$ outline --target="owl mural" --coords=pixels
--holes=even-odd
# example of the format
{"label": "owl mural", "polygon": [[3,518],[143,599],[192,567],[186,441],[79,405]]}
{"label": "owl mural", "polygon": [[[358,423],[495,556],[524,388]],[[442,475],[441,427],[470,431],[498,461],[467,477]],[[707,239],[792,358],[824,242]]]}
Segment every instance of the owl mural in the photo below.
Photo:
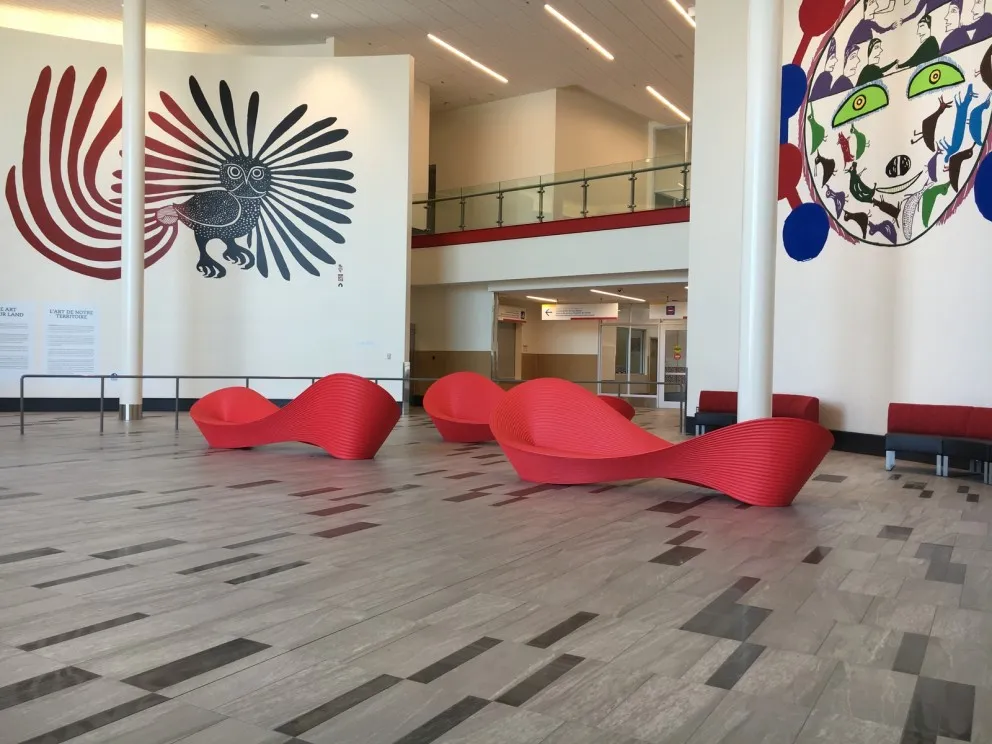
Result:
{"label": "owl mural", "polygon": [[[329,116],[300,127],[309,109],[302,104],[284,116],[259,144],[258,126],[261,98],[252,92],[241,127],[231,88],[223,80],[219,84],[220,118],[195,77],[189,77],[189,95],[199,115],[199,123],[165,91],[159,97],[165,112],[152,111],[149,116],[155,132],[146,138],[146,180],[145,267],[159,261],[173,246],[181,225],[192,232],[198,251],[196,268],[204,278],[218,279],[227,275],[225,264],[268,277],[273,269],[288,281],[292,262],[313,276],[320,276],[319,264],[335,265],[327,245],[346,243],[337,226],[350,224],[352,202],[342,197],[355,193],[352,171],[328,166],[352,159],[352,153],[335,146],[349,135],[347,129],[334,127],[338,119]],[[71,115],[76,76],[73,67],[64,72],[49,111],[53,73],[47,67],[40,76],[28,111],[23,161],[9,170],[5,194],[16,226],[29,245],[48,259],[81,275],[110,280],[121,277],[121,171],[116,169],[110,195],[101,192],[96,178],[121,130],[121,102],[99,127],[92,127],[96,107],[108,78],[105,68],[98,70]],[[220,262],[210,252],[216,243],[223,245]]]}
{"label": "owl mural", "polygon": [[[831,229],[852,243],[895,247],[913,242],[947,221],[971,196],[984,216],[992,221],[992,140],[989,136],[992,100],[992,15],[986,11],[986,0],[803,0],[798,14],[803,37],[792,64],[783,69],[782,145],[780,151],[780,197],[792,205],[782,233],[786,251],[798,261],[818,256]],[[804,203],[799,194],[799,182],[804,182],[813,200]]]}

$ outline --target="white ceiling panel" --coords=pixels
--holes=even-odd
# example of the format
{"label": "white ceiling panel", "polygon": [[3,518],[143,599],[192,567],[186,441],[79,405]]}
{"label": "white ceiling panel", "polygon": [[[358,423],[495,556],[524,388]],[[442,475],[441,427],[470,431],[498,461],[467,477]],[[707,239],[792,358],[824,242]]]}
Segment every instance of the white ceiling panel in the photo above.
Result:
{"label": "white ceiling panel", "polygon": [[[652,85],[684,111],[691,113],[694,31],[664,0],[554,0],[553,5],[615,55],[613,63],[604,59],[546,12],[541,0],[148,0],[149,21],[183,30],[209,40],[238,45],[316,43],[334,36],[338,55],[412,54],[416,59],[416,78],[432,86],[434,108],[453,108],[575,84],[657,121],[674,125],[681,121],[647,93],[644,86]],[[115,18],[120,18],[121,0],[0,0],[3,4]],[[428,41],[431,32],[510,79],[507,85],[491,79]]]}

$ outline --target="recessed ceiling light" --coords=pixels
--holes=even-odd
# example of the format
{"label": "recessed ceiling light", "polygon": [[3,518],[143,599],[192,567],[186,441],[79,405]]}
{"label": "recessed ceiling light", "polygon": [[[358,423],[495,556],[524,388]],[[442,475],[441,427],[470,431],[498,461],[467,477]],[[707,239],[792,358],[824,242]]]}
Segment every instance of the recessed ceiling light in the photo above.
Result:
{"label": "recessed ceiling light", "polygon": [[573,22],[563,15],[549,4],[545,4],[544,7],[546,11],[579,36],[604,57],[610,61],[614,60],[614,56],[600,44]]}
{"label": "recessed ceiling light", "polygon": [[596,294],[619,298],[633,302],[638,302],[642,303],[646,301],[644,299],[600,290],[592,289],[590,291]]}
{"label": "recessed ceiling light", "polygon": [[428,34],[428,38],[434,43],[438,45],[467,62],[473,66],[503,83],[508,83],[508,79],[484,65],[458,49],[432,34]]}
{"label": "recessed ceiling light", "polygon": [[668,0],[669,4],[675,9],[692,28],[696,28],[696,23],[694,19],[681,4],[678,0]]}
{"label": "recessed ceiling light", "polygon": [[319,18],[319,14],[315,12],[313,12],[310,14],[310,18],[315,20]]}
{"label": "recessed ceiling light", "polygon": [[687,123],[691,121],[690,117],[677,107],[650,85],[646,86],[647,91]]}
{"label": "recessed ceiling light", "polygon": [[540,297],[538,296],[526,296],[526,298],[535,301],[548,303],[555,304],[558,302],[556,299]]}

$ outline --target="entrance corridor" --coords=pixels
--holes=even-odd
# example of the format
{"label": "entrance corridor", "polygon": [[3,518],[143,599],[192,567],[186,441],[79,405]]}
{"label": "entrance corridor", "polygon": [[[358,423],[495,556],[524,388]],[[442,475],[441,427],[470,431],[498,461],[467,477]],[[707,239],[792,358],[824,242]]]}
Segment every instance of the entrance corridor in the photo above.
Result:
{"label": "entrance corridor", "polygon": [[[188,421],[176,435],[170,416],[149,416],[126,432],[114,421],[100,438],[94,416],[32,416],[22,439],[14,417],[0,418],[0,744],[55,742],[397,744],[611,744],[992,741],[992,537],[992,490],[976,481],[935,478],[925,466],[902,465],[890,476],[877,458],[832,452],[790,510],[749,508],[711,492],[654,481],[566,489],[519,482],[497,447],[444,445],[423,415],[405,417],[374,462],[338,462],[302,445],[275,446],[250,452],[208,450]],[[677,438],[677,410],[639,412],[637,422],[661,436]]]}

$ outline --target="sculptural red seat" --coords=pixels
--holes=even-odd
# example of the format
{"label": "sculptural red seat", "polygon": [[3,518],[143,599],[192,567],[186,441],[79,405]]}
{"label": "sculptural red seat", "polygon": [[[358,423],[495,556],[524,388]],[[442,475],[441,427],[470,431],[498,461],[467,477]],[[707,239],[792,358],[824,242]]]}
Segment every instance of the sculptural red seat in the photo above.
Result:
{"label": "sculptural red seat", "polygon": [[426,412],[445,441],[460,443],[475,443],[493,441],[493,436],[489,426],[489,419],[495,407],[507,393],[489,378],[472,372],[459,372],[448,375],[433,383],[424,396],[423,405]]}
{"label": "sculptural red seat", "polygon": [[400,409],[393,396],[381,387],[364,378],[348,374],[334,374],[317,381],[282,409],[256,391],[240,386],[215,391],[198,400],[190,410],[191,417],[211,447],[235,449],[247,448],[280,442],[301,442],[320,447],[335,458],[349,460],[371,459],[375,456],[399,419]]}
{"label": "sculptural red seat", "polygon": [[489,426],[517,474],[525,481],[554,484],[585,484],[647,478],[665,478],[716,490],[745,503],[760,506],[785,506],[791,503],[834,444],[832,434],[817,423],[796,419],[766,419],[736,424],[675,445],[660,439],[627,420],[592,393],[575,384],[546,378],[525,383],[508,393],[495,409]]}

